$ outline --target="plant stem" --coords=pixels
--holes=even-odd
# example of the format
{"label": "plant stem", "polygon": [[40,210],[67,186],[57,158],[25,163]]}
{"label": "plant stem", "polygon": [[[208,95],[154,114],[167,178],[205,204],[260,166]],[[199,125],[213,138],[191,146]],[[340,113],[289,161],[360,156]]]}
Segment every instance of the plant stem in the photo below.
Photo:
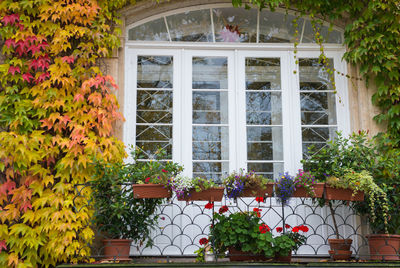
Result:
{"label": "plant stem", "polygon": [[340,239],[339,234],[338,228],[335,217],[335,212],[332,206],[332,202],[330,201],[329,200],[329,205],[331,213],[331,214],[333,221],[335,229],[336,237],[338,239]]}

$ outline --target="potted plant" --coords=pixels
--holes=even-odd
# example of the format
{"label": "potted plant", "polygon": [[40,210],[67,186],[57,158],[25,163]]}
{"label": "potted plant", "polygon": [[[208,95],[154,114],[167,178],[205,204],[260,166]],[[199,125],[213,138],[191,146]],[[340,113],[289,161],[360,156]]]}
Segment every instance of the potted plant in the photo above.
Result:
{"label": "potted plant", "polygon": [[278,202],[280,202],[283,206],[287,205],[289,201],[293,196],[295,189],[294,177],[290,175],[287,172],[283,174],[282,173],[278,181],[276,182],[275,187],[275,198],[276,196]]}
{"label": "potted plant", "polygon": [[221,201],[223,196],[224,189],[223,187],[219,187],[211,180],[206,179],[198,177],[192,178],[185,176],[179,175],[169,179],[168,184],[169,188],[177,195],[178,200],[193,201],[208,201],[212,202],[217,201]]}
{"label": "potted plant", "polygon": [[304,233],[308,232],[309,228],[305,225],[301,225],[293,227],[285,223],[285,228],[281,227],[277,227],[276,230],[279,233],[283,233],[279,236],[275,237],[273,243],[275,250],[275,260],[281,262],[291,262],[291,254],[293,250],[297,250],[299,247],[305,243],[307,239]]}
{"label": "potted plant", "polygon": [[304,171],[300,168],[294,179],[294,185],[295,191],[294,189],[293,197],[302,197],[317,198],[321,198],[324,192],[325,183],[323,182],[317,182],[314,175],[310,172],[308,171]]}
{"label": "potted plant", "polygon": [[214,213],[214,224],[210,230],[210,235],[209,239],[213,245],[213,249],[217,255],[222,254],[229,250],[229,257],[231,261],[262,260],[266,260],[273,257],[275,252],[273,246],[273,238],[269,227],[260,221],[260,214],[258,208],[250,212],[237,212],[227,215],[227,209],[220,209],[219,213]]}
{"label": "potted plant", "polygon": [[261,175],[257,175],[253,170],[247,173],[244,173],[242,169],[238,172],[234,172],[222,180],[226,189],[226,193],[227,197],[231,198],[244,197],[259,197],[272,196],[273,188],[273,181],[266,178]]}
{"label": "potted plant", "polygon": [[168,187],[168,182],[170,178],[176,175],[184,169],[181,166],[174,162],[162,160],[166,155],[164,151],[160,150],[154,154],[154,159],[149,161],[143,161],[144,156],[143,152],[140,148],[136,148],[132,155],[136,164],[134,169],[130,176],[134,184],[132,187],[135,198],[171,198],[171,191]]}
{"label": "potted plant", "polygon": [[148,246],[152,245],[150,234],[151,228],[157,225],[157,217],[154,213],[158,205],[161,204],[162,199],[135,199],[130,188],[131,182],[128,175],[131,171],[134,164],[109,163],[99,160],[94,160],[94,173],[92,177],[90,185],[92,190],[93,206],[94,211],[93,220],[94,226],[106,239],[102,240],[105,259],[121,261],[129,261],[130,248],[132,243],[139,244],[144,243]]}
{"label": "potted plant", "polygon": [[[352,239],[340,239],[340,237],[331,200],[342,200],[349,201],[364,200],[361,193],[362,191],[368,197],[365,202],[352,203],[356,210],[362,214],[369,214],[372,227],[377,220],[382,222],[383,230],[386,229],[388,211],[387,204],[387,196],[384,191],[375,181],[371,174],[375,174],[379,169],[377,165],[377,159],[379,155],[372,141],[368,139],[366,131],[359,131],[358,133],[354,133],[348,138],[343,137],[339,131],[337,137],[332,141],[328,142],[326,146],[310,156],[308,159],[302,160],[304,169],[312,172],[321,179],[326,181],[324,201],[319,204],[328,203],[335,228],[336,239],[328,239],[331,246],[332,257],[335,259],[348,259],[352,256],[350,250]],[[337,191],[331,195],[330,190]],[[346,196],[340,196],[341,193],[346,193]],[[379,213],[379,217],[376,217],[377,212]],[[312,147],[308,150],[313,151]]]}

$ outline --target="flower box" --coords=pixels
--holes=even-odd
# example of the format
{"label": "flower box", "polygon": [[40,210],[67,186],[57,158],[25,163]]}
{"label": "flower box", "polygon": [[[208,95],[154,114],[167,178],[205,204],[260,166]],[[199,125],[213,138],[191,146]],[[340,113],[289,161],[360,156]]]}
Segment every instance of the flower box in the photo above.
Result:
{"label": "flower box", "polygon": [[364,192],[357,192],[353,197],[353,190],[351,189],[342,189],[334,188],[326,185],[325,190],[325,199],[328,200],[335,200],[354,201],[364,201]]}
{"label": "flower box", "polygon": [[250,252],[244,252],[240,250],[237,250],[233,247],[229,247],[229,260],[232,261],[268,261],[269,259],[263,255],[257,255],[253,254]]}
{"label": "flower box", "polygon": [[183,197],[178,197],[179,202],[180,201],[208,201],[212,202],[217,201],[221,201],[224,193],[224,187],[214,187],[216,188],[212,188],[198,192],[197,193],[194,189],[189,192],[189,196],[182,198]]}
{"label": "flower box", "polygon": [[133,188],[134,199],[135,198],[170,198],[172,195],[170,191],[162,184],[133,184],[132,188]]}
{"label": "flower box", "polygon": [[273,187],[274,183],[268,183],[265,189],[259,188],[260,189],[250,188],[246,188],[241,192],[240,197],[264,197],[266,196],[271,197],[273,192]]}
{"label": "flower box", "polygon": [[400,235],[390,234],[371,234],[367,235],[370,253],[370,259],[380,261],[400,261]]}
{"label": "flower box", "polygon": [[313,185],[313,190],[315,194],[315,196],[310,196],[307,192],[306,188],[302,187],[303,186],[296,188],[296,189],[293,194],[293,197],[299,197],[318,198],[322,198],[324,190],[325,184],[326,183],[317,183]]}

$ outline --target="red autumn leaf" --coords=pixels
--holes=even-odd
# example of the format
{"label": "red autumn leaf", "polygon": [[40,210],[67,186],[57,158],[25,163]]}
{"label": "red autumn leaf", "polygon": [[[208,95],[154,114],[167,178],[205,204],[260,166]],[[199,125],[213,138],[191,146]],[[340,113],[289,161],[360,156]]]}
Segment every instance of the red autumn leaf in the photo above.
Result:
{"label": "red autumn leaf", "polygon": [[16,43],[14,39],[8,39],[5,41],[5,45],[7,48],[11,48],[9,47],[12,46],[15,48],[16,47]]}
{"label": "red autumn leaf", "polygon": [[45,81],[45,79],[50,77],[50,75],[47,71],[46,73],[42,73],[36,80],[36,83],[39,83]]}
{"label": "red autumn leaf", "polygon": [[49,66],[50,60],[48,56],[46,54],[45,56],[39,57],[37,61],[37,66],[38,68],[42,68],[42,70],[44,70],[48,68]]}
{"label": "red autumn leaf", "polygon": [[4,248],[4,250],[8,250],[7,249],[6,241],[4,240],[0,240],[0,254]]}
{"label": "red autumn leaf", "polygon": [[84,100],[84,96],[83,95],[78,93],[78,94],[75,95],[74,100],[74,101],[78,102],[79,101],[83,101]]}
{"label": "red autumn leaf", "polygon": [[63,58],[62,56],[62,61],[70,64],[74,62],[74,56],[64,56]]}
{"label": "red autumn leaf", "polygon": [[11,24],[11,25],[15,24],[16,21],[19,22],[19,15],[17,14],[10,14],[12,15],[7,15],[3,17],[2,21],[4,24],[5,25]]}
{"label": "red autumn leaf", "polygon": [[22,77],[25,81],[30,82],[31,78],[32,80],[33,78],[32,74],[28,73],[24,73],[23,75],[22,73]]}
{"label": "red autumn leaf", "polygon": [[21,204],[20,209],[20,210],[25,212],[29,209],[32,209],[32,206],[30,201],[25,201]]}
{"label": "red autumn leaf", "polygon": [[29,52],[30,50],[32,53],[32,55],[34,55],[39,52],[40,52],[40,47],[37,45],[34,44],[30,46],[27,51]]}
{"label": "red autumn leaf", "polygon": [[10,74],[15,75],[16,71],[18,73],[20,73],[20,68],[17,66],[10,66],[8,72],[8,73],[12,73]]}
{"label": "red autumn leaf", "polygon": [[29,70],[34,69],[36,71],[38,68],[38,61],[37,59],[33,59],[29,64]]}
{"label": "red autumn leaf", "polygon": [[41,43],[37,46],[41,49],[43,49],[47,47],[48,45],[49,44],[45,41],[41,41],[43,42]]}

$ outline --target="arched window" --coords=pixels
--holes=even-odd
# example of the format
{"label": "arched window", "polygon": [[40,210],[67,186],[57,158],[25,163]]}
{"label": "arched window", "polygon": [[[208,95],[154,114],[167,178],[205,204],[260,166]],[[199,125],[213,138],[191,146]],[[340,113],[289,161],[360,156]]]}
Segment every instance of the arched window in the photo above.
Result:
{"label": "arched window", "polygon": [[[300,18],[297,23],[299,50],[295,60],[293,47],[295,28],[292,22],[295,15],[254,9],[248,10],[217,5],[205,8],[193,7],[189,9],[178,10],[150,17],[127,27],[124,112],[126,120],[124,127],[124,140],[126,144],[138,145],[151,159],[157,148],[164,148],[173,160],[182,163],[188,176],[200,176],[217,180],[226,174],[239,169],[253,170],[274,179],[284,171],[295,172],[301,167],[300,160],[317,151],[333,138],[338,130],[348,133],[349,125],[346,78],[335,72],[332,82],[326,69],[334,69],[339,72],[346,72],[346,64],[341,60],[344,50],[342,32],[337,29],[328,32],[328,25],[320,28],[326,44],[326,54],[329,60],[325,66],[318,62],[320,50],[314,39],[310,21]],[[315,150],[309,151],[308,147],[313,145]]]}

